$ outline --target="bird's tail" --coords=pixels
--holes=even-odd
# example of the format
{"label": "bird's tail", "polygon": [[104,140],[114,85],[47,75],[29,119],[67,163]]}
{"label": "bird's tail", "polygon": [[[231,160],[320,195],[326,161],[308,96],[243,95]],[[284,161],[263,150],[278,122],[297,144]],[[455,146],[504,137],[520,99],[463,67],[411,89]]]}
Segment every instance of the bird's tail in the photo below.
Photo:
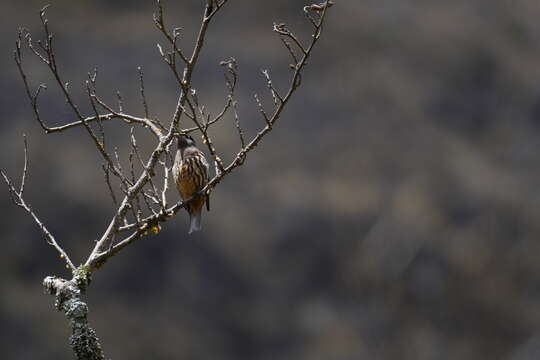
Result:
{"label": "bird's tail", "polygon": [[201,230],[201,211],[200,211],[190,214],[190,226],[188,234],[190,234],[193,232]]}

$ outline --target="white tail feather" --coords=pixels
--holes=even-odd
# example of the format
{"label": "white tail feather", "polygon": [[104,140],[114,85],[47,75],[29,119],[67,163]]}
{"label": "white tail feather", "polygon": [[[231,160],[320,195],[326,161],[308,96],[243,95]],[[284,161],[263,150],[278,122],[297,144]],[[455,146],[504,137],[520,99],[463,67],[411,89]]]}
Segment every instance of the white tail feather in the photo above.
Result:
{"label": "white tail feather", "polygon": [[201,215],[200,213],[198,214],[194,214],[190,216],[190,228],[188,234],[190,234],[193,232],[201,230]]}

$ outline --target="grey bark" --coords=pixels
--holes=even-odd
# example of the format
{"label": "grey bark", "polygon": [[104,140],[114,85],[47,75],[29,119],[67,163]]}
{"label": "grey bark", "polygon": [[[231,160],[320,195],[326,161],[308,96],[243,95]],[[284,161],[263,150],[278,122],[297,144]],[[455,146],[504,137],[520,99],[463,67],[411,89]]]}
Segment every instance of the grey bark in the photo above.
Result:
{"label": "grey bark", "polygon": [[80,275],[76,275],[72,280],[67,280],[51,276],[45,278],[43,284],[48,293],[55,296],[55,306],[58,310],[63,312],[70,322],[72,333],[70,337],[70,344],[78,360],[105,360],[103,350],[95,332],[89,325],[87,317],[88,313],[88,307],[86,303],[81,300],[81,289],[85,289],[89,279],[86,275],[88,273],[84,272]]}

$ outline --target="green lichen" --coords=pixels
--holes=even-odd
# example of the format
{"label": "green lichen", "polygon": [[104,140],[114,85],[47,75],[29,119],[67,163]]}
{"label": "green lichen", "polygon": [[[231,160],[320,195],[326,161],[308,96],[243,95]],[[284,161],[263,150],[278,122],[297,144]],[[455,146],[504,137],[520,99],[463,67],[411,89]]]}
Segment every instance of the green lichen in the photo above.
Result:
{"label": "green lichen", "polygon": [[75,269],[73,273],[73,280],[75,281],[76,285],[80,290],[84,292],[91,281],[91,275],[90,266],[81,265]]}

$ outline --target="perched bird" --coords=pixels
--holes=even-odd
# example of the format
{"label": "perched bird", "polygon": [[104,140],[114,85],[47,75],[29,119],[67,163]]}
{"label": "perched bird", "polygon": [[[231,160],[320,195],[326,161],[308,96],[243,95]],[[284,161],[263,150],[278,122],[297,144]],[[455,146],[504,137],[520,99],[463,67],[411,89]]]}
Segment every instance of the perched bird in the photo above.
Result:
{"label": "perched bird", "polygon": [[192,137],[186,134],[180,134],[177,136],[178,144],[178,148],[173,167],[173,175],[177,189],[182,200],[187,200],[195,196],[197,196],[185,207],[190,216],[190,224],[189,235],[193,232],[201,229],[201,214],[203,206],[205,202],[209,211],[209,199],[207,195],[196,194],[208,183],[208,170],[209,166],[202,151],[197,148]]}

